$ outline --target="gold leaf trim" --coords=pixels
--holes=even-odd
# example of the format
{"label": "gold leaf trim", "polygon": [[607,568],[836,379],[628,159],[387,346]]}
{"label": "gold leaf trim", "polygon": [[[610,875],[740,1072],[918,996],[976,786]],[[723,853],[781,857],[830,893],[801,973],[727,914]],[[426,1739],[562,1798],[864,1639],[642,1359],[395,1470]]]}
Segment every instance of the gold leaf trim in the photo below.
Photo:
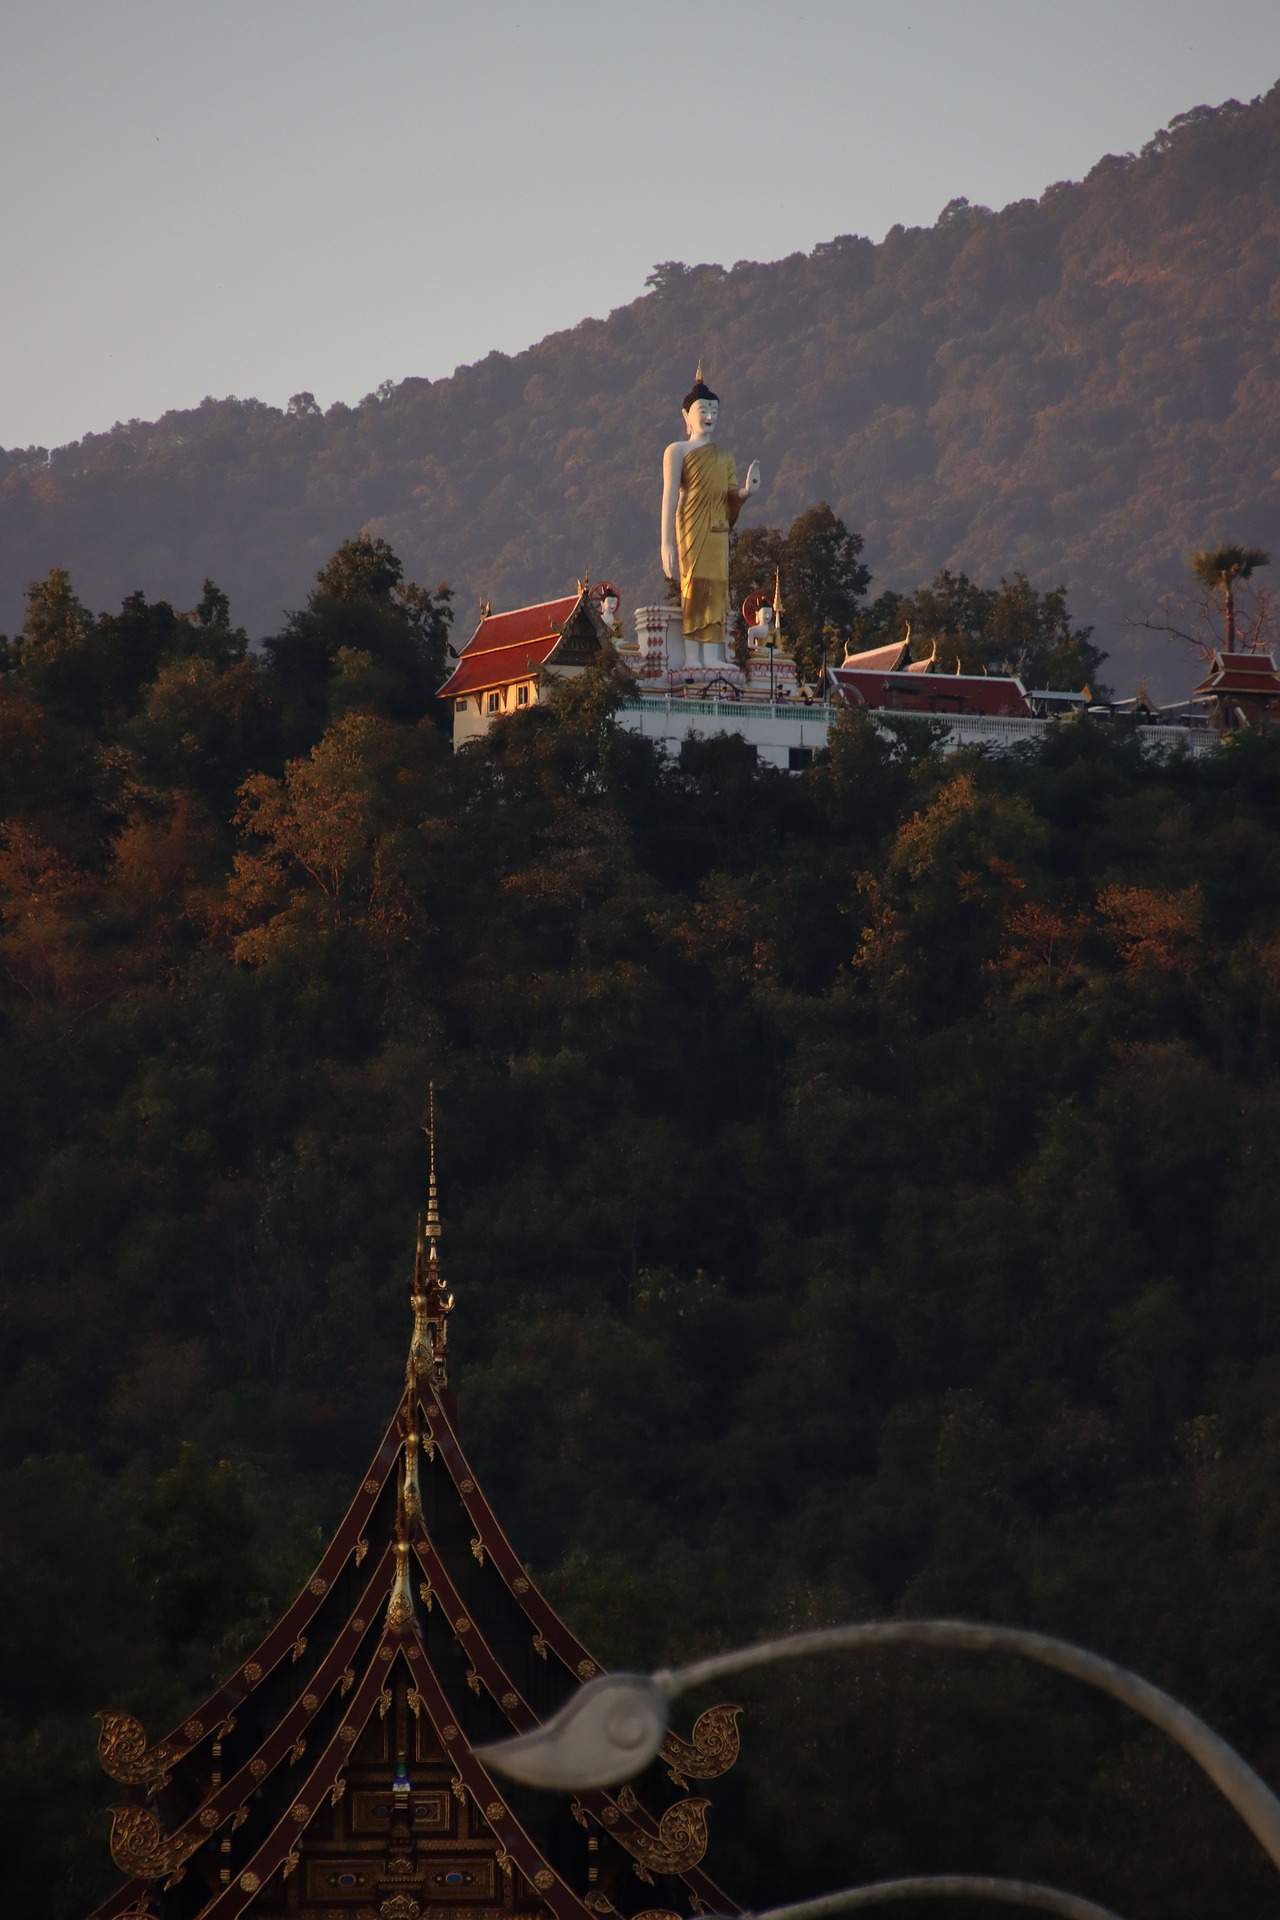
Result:
{"label": "gold leaf trim", "polygon": [[674,1784],[683,1790],[691,1779],[708,1780],[718,1778],[732,1767],[740,1753],[739,1723],[743,1709],[735,1704],[721,1704],[706,1709],[695,1721],[690,1742],[673,1733],[665,1736],[659,1751]]}
{"label": "gold leaf trim", "polygon": [[163,1878],[181,1870],[184,1863],[208,1836],[196,1823],[169,1836],[165,1834],[155,1813],[146,1806],[121,1806],[113,1809],[110,1842],[111,1857],[118,1869],[127,1875],[149,1880]]}
{"label": "gold leaf trim", "polygon": [[98,1758],[105,1773],[119,1784],[130,1786],[142,1785],[157,1779],[181,1752],[166,1741],[149,1749],[144,1728],[138,1720],[125,1712],[99,1712]]}
{"label": "gold leaf trim", "polygon": [[656,1835],[614,1828],[614,1838],[632,1856],[634,1869],[640,1878],[647,1881],[654,1873],[665,1875],[686,1873],[699,1864],[707,1851],[707,1813],[710,1802],[705,1798],[691,1798],[677,1802],[665,1810],[659,1821]]}

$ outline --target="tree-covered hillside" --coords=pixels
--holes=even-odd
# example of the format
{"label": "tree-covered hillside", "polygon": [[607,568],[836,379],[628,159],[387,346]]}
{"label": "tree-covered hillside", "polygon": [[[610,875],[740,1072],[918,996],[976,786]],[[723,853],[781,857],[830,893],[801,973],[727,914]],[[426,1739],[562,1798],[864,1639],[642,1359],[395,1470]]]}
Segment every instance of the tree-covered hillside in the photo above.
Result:
{"label": "tree-covered hillside", "polygon": [[952,202],[931,230],[894,228],[880,246],[850,234],[773,264],[662,265],[645,297],[509,358],[497,353],[438,382],[412,379],[324,412],[304,393],[284,413],[250,399],[217,399],[153,423],[134,421],[65,448],[0,453],[0,623],[13,627],[27,582],[65,564],[94,604],[114,603],[141,584],[185,607],[208,569],[225,585],[255,635],[300,603],[323,557],[354,524],[388,537],[418,578],[449,578],[466,615],[482,595],[514,605],[561,590],[583,571],[616,578],[629,605],[660,597],[656,534],[661,446],[679,430],[677,404],[700,352],[723,399],[726,444],[763,461],[766,487],[749,514],[780,525],[818,498],[863,532],[876,590],[912,591],[945,565],[993,581],[1019,568],[1044,589],[1064,580],[1110,656],[1117,685],[1143,669],[1157,691],[1184,691],[1184,663],[1123,634],[1123,622],[1179,579],[1188,550],[1223,535],[1273,545],[1279,504],[1280,86],[1256,102],[1185,113],[1136,156],[1107,156],[1088,176],[997,212]]}
{"label": "tree-covered hillside", "polygon": [[[941,759],[918,731],[886,737],[851,715],[806,775],[770,773],[734,738],[692,743],[677,763],[610,723],[611,682],[589,675],[457,757],[427,711],[445,613],[370,542],[337,553],[287,631],[257,656],[214,586],[189,620],[144,597],[92,621],[61,576],[33,595],[20,660],[0,677],[0,1481],[0,1787],[10,1907],[72,1920],[111,1882],[92,1711],[127,1705],[158,1734],[250,1646],[339,1515],[400,1385],[426,1081],[437,1086],[455,1379],[466,1437],[513,1539],[602,1658],[632,1664],[846,1616],[967,1613],[1057,1630],[1127,1660],[1198,1708],[1279,1781],[1280,1303],[1273,1145],[1280,1119],[1280,740],[1249,736],[1207,760],[1145,764],[1125,737],[1067,722],[1022,755]],[[1003,1871],[1074,1887],[1136,1920],[1231,1920],[1263,1911],[1274,1882],[1258,1848],[1181,1755],[1118,1710],[1049,1675],[886,1656],[749,1688],[744,1757],[715,1800],[716,1871],[755,1903],[905,1870]]]}

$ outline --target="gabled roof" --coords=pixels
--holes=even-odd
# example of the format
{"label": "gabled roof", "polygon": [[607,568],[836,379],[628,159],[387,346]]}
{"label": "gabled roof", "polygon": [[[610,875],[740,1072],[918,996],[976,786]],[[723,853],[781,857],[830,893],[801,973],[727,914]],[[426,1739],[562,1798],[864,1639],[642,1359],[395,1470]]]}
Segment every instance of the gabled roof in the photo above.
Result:
{"label": "gabled roof", "polygon": [[1280,675],[1270,654],[1258,652],[1237,653],[1214,652],[1210,669],[1204,680],[1192,692],[1191,699],[1201,700],[1229,694],[1269,698],[1280,698]]}
{"label": "gabled roof", "polygon": [[904,655],[909,647],[909,639],[903,639],[857,653],[846,652],[840,668],[876,672],[890,672],[902,665]]}
{"label": "gabled roof", "polygon": [[506,683],[546,663],[565,629],[588,595],[583,590],[553,600],[482,617],[437,697],[454,697]]}
{"label": "gabled roof", "polygon": [[540,1592],[501,1529],[460,1444],[447,1376],[447,1326],[454,1302],[442,1275],[432,1107],[429,1207],[419,1225],[412,1291],[413,1329],[404,1392],[360,1489],[305,1587],[251,1656],[181,1725],[154,1747],[129,1715],[103,1715],[98,1751],[105,1770],[134,1796],[113,1810],[112,1857],[129,1879],[96,1909],[92,1920],[136,1920],[179,1912],[188,1920],[374,1914],[397,1920],[466,1909],[527,1920],[618,1920],[652,1904],[644,1885],[658,1872],[691,1913],[740,1911],[702,1871],[708,1800],[685,1792],[688,1782],[715,1779],[737,1758],[737,1708],[715,1707],[699,1718],[689,1742],[669,1733],[660,1752],[671,1786],[652,1767],[639,1794],[628,1788],[515,1805],[479,1755],[487,1743],[536,1726],[601,1669]]}
{"label": "gabled roof", "polygon": [[991,717],[1034,717],[1021,681],[1014,677],[928,673],[871,671],[843,666],[829,669],[830,682],[847,700],[874,710],[917,712],[942,718],[955,714]]}

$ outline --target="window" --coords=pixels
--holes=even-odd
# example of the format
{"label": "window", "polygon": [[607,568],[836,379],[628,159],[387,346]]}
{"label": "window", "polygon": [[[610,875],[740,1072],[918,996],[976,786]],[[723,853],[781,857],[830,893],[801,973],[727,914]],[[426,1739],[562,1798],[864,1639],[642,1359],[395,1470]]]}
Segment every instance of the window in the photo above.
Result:
{"label": "window", "polygon": [[460,713],[465,713],[468,707],[469,701],[467,695],[456,699],[456,710]]}
{"label": "window", "polygon": [[528,685],[520,685],[516,691],[516,702],[517,706],[526,706],[529,702],[529,689]]}
{"label": "window", "polygon": [[487,712],[494,713],[501,711],[501,696],[500,691],[490,691],[487,697]]}
{"label": "window", "polygon": [[793,771],[804,770],[812,764],[814,756],[814,748],[793,746],[788,749],[788,768]]}

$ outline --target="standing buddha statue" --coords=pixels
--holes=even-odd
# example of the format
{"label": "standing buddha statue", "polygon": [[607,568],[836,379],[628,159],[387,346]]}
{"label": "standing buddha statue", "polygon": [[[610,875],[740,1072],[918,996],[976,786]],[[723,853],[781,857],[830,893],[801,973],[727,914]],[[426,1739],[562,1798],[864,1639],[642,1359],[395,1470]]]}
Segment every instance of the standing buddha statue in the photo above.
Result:
{"label": "standing buddha statue", "polygon": [[694,385],[681,403],[687,439],[669,444],[664,455],[661,548],[662,570],[668,579],[679,577],[686,665],[724,664],[724,623],[728,612],[729,533],[745,501],[760,485],[759,462],[752,460],[740,490],[734,458],[715,443],[720,401],[704,382],[699,362]]}

